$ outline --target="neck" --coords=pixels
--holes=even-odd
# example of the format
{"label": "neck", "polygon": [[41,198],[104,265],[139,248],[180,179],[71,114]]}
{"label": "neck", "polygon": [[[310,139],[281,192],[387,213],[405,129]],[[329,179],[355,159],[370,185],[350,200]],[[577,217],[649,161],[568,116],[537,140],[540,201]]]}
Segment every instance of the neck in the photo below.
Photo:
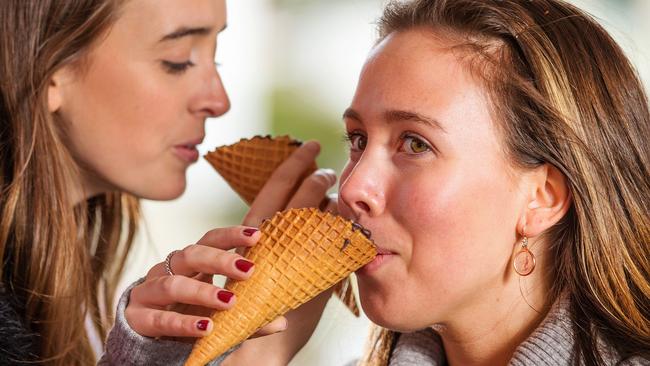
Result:
{"label": "neck", "polygon": [[[501,286],[483,291],[479,297],[480,301],[460,310],[453,316],[454,322],[447,323],[437,329],[442,339],[447,360],[449,365],[506,365],[516,349],[539,325],[546,316],[551,305],[547,298],[549,281],[544,278],[545,269],[537,268],[534,273],[526,277],[521,277],[512,271],[506,275]],[[538,263],[544,260],[538,257]]]}
{"label": "neck", "polygon": [[93,174],[85,172],[82,172],[79,183],[71,187],[69,194],[74,205],[78,204],[100,194],[105,193],[110,191],[110,188],[106,186],[103,180]]}

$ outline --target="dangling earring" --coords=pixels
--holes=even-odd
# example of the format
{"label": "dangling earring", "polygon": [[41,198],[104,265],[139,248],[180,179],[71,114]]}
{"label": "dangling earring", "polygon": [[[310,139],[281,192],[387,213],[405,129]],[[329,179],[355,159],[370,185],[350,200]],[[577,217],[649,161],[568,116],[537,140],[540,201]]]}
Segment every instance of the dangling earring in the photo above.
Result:
{"label": "dangling earring", "polygon": [[521,245],[521,249],[515,256],[513,261],[513,265],[515,272],[521,276],[526,276],[532,273],[535,267],[536,263],[535,257],[531,251],[527,248],[528,244],[528,239],[524,233]]}

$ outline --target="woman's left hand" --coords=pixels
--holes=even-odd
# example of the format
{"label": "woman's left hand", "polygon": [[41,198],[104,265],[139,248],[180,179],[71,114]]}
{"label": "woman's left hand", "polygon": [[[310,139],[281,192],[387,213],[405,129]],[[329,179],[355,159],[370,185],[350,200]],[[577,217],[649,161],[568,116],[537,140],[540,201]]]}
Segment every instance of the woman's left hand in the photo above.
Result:
{"label": "woman's left hand", "polygon": [[[242,268],[240,263],[249,264],[241,255],[228,250],[235,248],[249,247],[255,245],[260,236],[256,229],[243,226],[226,227],[210,230],[197,242],[173,253],[168,257],[169,264],[162,262],[152,267],[147,274],[144,281],[131,289],[129,303],[124,312],[125,318],[131,328],[140,335],[152,337],[165,337],[176,340],[191,341],[206,334],[210,327],[210,322],[206,319],[214,310],[225,310],[231,307],[236,300],[232,298],[232,293],[212,285],[212,274],[219,274],[235,280],[244,281],[251,276],[250,265]],[[286,319],[280,318],[263,328],[256,335],[264,335],[283,330],[286,326]]]}

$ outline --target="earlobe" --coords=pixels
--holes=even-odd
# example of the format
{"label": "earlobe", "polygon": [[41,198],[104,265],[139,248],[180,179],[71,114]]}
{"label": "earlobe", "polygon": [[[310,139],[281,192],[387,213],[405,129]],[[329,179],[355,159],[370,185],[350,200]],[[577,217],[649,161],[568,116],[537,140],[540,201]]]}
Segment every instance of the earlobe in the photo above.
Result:
{"label": "earlobe", "polygon": [[569,209],[572,201],[571,194],[566,178],[562,172],[551,164],[545,164],[535,173],[534,186],[532,192],[532,199],[528,204],[525,217],[522,222],[526,227],[526,234],[530,237],[538,236],[561,220]]}

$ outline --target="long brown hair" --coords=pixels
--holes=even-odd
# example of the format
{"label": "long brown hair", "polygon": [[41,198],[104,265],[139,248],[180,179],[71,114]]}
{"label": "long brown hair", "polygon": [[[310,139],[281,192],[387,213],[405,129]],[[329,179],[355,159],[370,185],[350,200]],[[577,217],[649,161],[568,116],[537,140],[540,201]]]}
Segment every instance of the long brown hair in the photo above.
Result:
{"label": "long brown hair", "polygon": [[107,32],[117,15],[120,0],[2,0],[0,5],[0,233],[1,285],[13,298],[27,328],[38,335],[38,362],[56,365],[86,365],[96,362],[84,325],[88,313],[101,337],[105,338],[113,307],[112,301],[120,273],[132,242],[139,214],[139,204],[136,198],[118,192],[99,195],[77,205],[71,199],[70,187],[79,186],[79,170],[65,144],[65,129],[62,121],[48,111],[47,94],[49,82],[54,72],[64,66],[81,62],[90,47]]}
{"label": "long brown hair", "polygon": [[[379,22],[380,41],[390,33],[416,28],[452,38],[467,57],[463,57],[471,71],[480,76],[489,92],[495,119],[502,134],[506,152],[516,166],[527,170],[549,162],[566,176],[573,198],[572,207],[562,220],[545,233],[550,245],[554,283],[549,300],[567,293],[576,337],[573,362],[594,365],[602,364],[604,355],[599,351],[598,339],[612,345],[622,359],[635,356],[650,358],[650,146],[650,116],[647,97],[635,70],[619,47],[600,25],[580,9],[559,0],[414,0],[388,3]],[[398,334],[382,328],[371,336],[369,350],[362,365],[386,365]]]}

